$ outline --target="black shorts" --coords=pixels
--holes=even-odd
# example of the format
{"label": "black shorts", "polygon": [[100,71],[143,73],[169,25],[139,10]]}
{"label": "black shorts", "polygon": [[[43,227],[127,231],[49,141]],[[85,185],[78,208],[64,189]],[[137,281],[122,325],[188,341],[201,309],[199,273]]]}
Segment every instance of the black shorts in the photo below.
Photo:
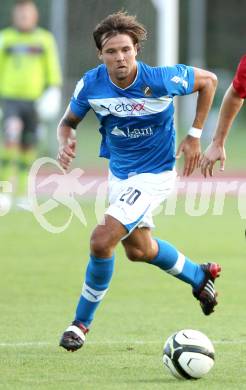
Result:
{"label": "black shorts", "polygon": [[8,118],[13,117],[17,117],[21,119],[24,125],[20,141],[22,146],[31,146],[37,144],[37,139],[38,117],[37,112],[35,108],[35,103],[32,101],[27,101],[7,99],[2,99],[1,103],[3,111],[3,121],[5,122]]}

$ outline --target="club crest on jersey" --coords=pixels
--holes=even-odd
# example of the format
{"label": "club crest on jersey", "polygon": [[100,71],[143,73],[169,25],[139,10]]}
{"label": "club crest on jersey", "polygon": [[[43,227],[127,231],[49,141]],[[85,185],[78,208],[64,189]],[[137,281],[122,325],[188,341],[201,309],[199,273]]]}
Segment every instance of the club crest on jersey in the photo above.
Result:
{"label": "club crest on jersey", "polygon": [[145,96],[148,97],[152,96],[152,91],[150,87],[148,86],[144,86],[142,89]]}

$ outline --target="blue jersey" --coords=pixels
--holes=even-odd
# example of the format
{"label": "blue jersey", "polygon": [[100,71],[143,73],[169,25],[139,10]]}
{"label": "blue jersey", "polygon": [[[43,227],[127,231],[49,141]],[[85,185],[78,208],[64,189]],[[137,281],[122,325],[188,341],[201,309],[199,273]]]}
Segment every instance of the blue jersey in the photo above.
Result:
{"label": "blue jersey", "polygon": [[102,137],[100,152],[100,157],[105,157],[110,159],[109,167],[113,174],[123,180],[134,174],[145,173],[158,173],[173,169],[175,162],[175,135],[173,115],[174,115],[173,97],[177,95],[185,95],[193,92],[194,84],[194,68],[180,64],[172,67],[151,67],[141,62],[137,63],[138,70],[134,82],[128,87],[123,89],[114,84],[111,80],[104,64],[87,72],[77,85],[70,104],[71,111],[82,119],[90,108],[94,111],[100,123],[100,130]]}

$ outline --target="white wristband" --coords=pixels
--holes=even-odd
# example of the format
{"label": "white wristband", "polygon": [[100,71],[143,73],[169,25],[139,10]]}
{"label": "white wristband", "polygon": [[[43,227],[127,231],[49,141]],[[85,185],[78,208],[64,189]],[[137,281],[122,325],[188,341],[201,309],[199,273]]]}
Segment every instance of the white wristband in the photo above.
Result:
{"label": "white wristband", "polygon": [[196,138],[201,138],[202,132],[203,129],[199,129],[194,127],[191,127],[188,132],[188,136],[189,135]]}

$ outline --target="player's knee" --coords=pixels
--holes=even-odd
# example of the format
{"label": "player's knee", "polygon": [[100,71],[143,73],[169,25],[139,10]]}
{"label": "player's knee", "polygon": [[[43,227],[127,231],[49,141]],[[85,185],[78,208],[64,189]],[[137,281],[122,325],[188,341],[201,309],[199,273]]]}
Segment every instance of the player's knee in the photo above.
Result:
{"label": "player's knee", "polygon": [[113,249],[111,245],[110,239],[111,238],[106,235],[104,235],[92,234],[90,242],[90,245],[91,253],[95,256],[99,258],[111,257],[113,252]]}
{"label": "player's knee", "polygon": [[149,260],[148,257],[149,257],[147,253],[141,249],[136,247],[130,246],[129,247],[125,247],[125,251],[128,259],[131,261],[135,261],[144,262]]}

